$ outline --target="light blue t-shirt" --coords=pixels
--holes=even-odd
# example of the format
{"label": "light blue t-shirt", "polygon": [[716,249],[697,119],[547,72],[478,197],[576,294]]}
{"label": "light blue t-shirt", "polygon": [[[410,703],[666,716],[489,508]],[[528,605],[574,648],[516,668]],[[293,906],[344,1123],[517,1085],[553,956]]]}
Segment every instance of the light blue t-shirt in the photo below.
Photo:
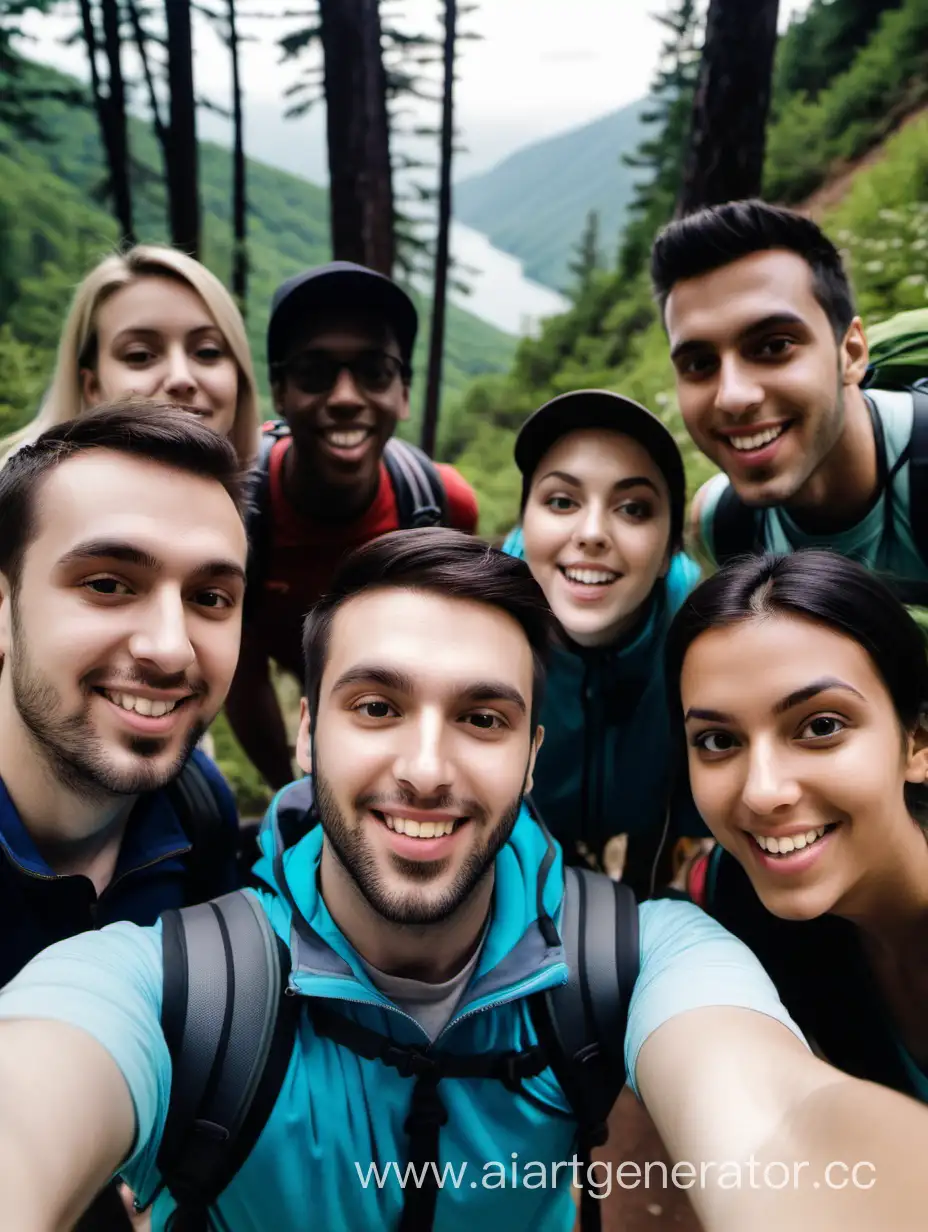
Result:
{"label": "light blue t-shirt", "polygon": [[[232,1232],[297,1232],[311,1226],[332,1231],[393,1226],[402,1200],[398,1187],[363,1186],[353,1161],[404,1161],[405,1139],[402,1128],[408,1101],[408,1081],[392,1086],[382,1063],[363,1061],[306,1028],[300,1031],[291,1066],[271,1118],[254,1151],[220,1200],[221,1226]],[[108,1050],[126,1079],[135,1109],[137,1137],[122,1175],[143,1202],[150,1201],[159,1184],[155,1161],[168,1105],[172,1068],[160,1024],[162,973],[160,925],[145,929],[122,923],[57,944],[32,961],[0,994],[0,1018],[54,1019],[86,1030]],[[643,1043],[666,1021],[689,1010],[713,1006],[745,1007],[780,1021],[802,1040],[801,1032],[785,1011],[768,977],[749,949],[693,904],[673,900],[654,900],[639,905],[641,970],[631,1002],[625,1046],[629,1080],[637,1094],[636,1065]],[[511,1094],[501,1083],[485,1081],[458,1084],[465,1089],[459,1102],[448,1091],[449,1121],[442,1133],[442,1158],[466,1159],[474,1177],[489,1160],[509,1161],[513,1149],[525,1160],[569,1159],[573,1151],[571,1123]],[[470,1232],[480,1220],[487,1229],[517,1226],[567,1232],[575,1215],[564,1170],[559,1192],[473,1187],[440,1192],[442,1232]],[[160,1231],[170,1208],[160,1198],[154,1209],[153,1228]],[[535,1082],[548,1108],[555,1101],[541,1076],[525,1083],[529,1091]]]}

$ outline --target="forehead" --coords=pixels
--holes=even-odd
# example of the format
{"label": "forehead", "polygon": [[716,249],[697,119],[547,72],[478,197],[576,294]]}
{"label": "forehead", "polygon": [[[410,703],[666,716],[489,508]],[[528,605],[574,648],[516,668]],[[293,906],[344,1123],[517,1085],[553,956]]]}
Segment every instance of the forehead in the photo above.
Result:
{"label": "forehead", "polygon": [[611,484],[625,478],[636,476],[646,477],[663,489],[666,485],[661,471],[648,451],[639,441],[625,434],[607,429],[581,429],[567,434],[556,441],[542,458],[535,470],[534,482],[541,482],[551,470],[567,472],[584,481],[592,482],[601,481]]}
{"label": "forehead", "polygon": [[157,326],[187,328],[213,325],[214,321],[201,297],[190,285],[180,279],[168,276],[146,275],[136,279],[115,291],[103,302],[97,313],[97,322],[100,332],[114,332],[125,329]]}
{"label": "forehead", "polygon": [[875,666],[866,651],[854,639],[816,621],[779,615],[745,620],[729,626],[711,629],[695,638],[684,658],[681,687],[684,708],[694,706],[736,713],[751,708],[768,710],[775,702],[818,679],[834,676],[850,684],[869,699],[889,696]]}
{"label": "forehead", "polygon": [[118,540],[140,548],[178,572],[194,571],[215,560],[228,560],[243,566],[246,554],[245,528],[232,500],[217,480],[194,475],[162,464],[98,448],[62,463],[46,474],[37,493],[35,534],[27,550],[26,565],[35,560],[49,566],[80,542]]}
{"label": "forehead", "polygon": [[695,340],[721,341],[747,327],[752,323],[777,314],[788,313],[800,316],[812,326],[828,327],[827,317],[814,295],[812,269],[796,252],[773,250],[755,253],[693,278],[682,280],[675,284],[667,300],[665,319],[672,349],[683,342]]}
{"label": "forehead", "polygon": [[528,639],[518,622],[502,610],[470,599],[452,598],[424,591],[389,588],[364,592],[343,604],[335,614],[330,632],[324,678],[328,685],[359,663],[395,668],[410,677],[417,691],[450,693],[466,690],[472,683],[490,679],[519,689],[528,704],[534,664]]}

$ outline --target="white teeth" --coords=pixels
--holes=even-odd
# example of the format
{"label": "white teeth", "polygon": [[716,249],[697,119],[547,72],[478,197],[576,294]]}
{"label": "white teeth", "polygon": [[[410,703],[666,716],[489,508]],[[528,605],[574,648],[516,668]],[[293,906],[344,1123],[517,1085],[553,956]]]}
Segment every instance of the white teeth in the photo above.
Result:
{"label": "white teeth", "polygon": [[825,834],[826,826],[820,826],[805,833],[793,836],[785,836],[778,839],[772,836],[752,835],[755,841],[762,849],[769,853],[782,855],[791,853],[795,850],[801,850],[815,842]]}
{"label": "white teeth", "polygon": [[424,838],[442,837],[451,834],[454,828],[454,820],[428,821],[421,821],[384,814],[384,818],[388,827],[398,833],[413,837]]}
{"label": "white teeth", "polygon": [[747,451],[760,448],[778,438],[785,430],[785,425],[769,429],[751,436],[729,437],[729,442],[733,448],[739,451]]}
{"label": "white teeth", "polygon": [[367,430],[362,428],[342,431],[329,431],[327,435],[330,442],[338,448],[353,448],[362,443],[368,436]]}
{"label": "white teeth", "polygon": [[122,693],[105,691],[107,698],[122,709],[135,712],[145,716],[160,717],[172,711],[177,705],[177,701],[169,701],[155,700]]}
{"label": "white teeth", "polygon": [[582,568],[583,569],[565,567],[564,572],[569,580],[589,585],[605,585],[615,581],[619,574],[612,571],[598,570]]}

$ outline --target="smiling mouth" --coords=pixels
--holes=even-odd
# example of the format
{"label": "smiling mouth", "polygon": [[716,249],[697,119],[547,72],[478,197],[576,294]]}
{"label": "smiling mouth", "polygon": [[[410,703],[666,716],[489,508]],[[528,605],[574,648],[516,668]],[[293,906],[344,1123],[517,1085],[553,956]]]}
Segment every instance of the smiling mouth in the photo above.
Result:
{"label": "smiling mouth", "polygon": [[751,837],[766,855],[781,858],[788,857],[813,845],[828,833],[835,829],[838,823],[831,823],[826,825],[810,828],[807,832],[791,836],[780,837],[759,835],[751,833]]}
{"label": "smiling mouth", "polygon": [[742,453],[754,452],[768,446],[785,434],[792,425],[792,420],[785,423],[748,435],[731,436],[722,434],[722,438],[728,446],[737,452]]}
{"label": "smiling mouth", "polygon": [[434,821],[422,821],[383,813],[376,810],[371,810],[374,817],[392,831],[414,838],[429,839],[444,837],[450,835],[462,824],[468,821],[467,816],[453,819],[441,819]]}
{"label": "smiling mouth", "polygon": [[92,690],[102,696],[121,709],[147,717],[159,718],[174,712],[192,699],[192,694],[179,699],[170,700],[154,699],[142,697],[132,694],[101,688],[96,688]]}
{"label": "smiling mouth", "polygon": [[568,581],[590,586],[608,586],[620,579],[623,575],[614,571],[598,567],[584,567],[562,566],[558,565],[558,569]]}
{"label": "smiling mouth", "polygon": [[354,427],[338,429],[331,428],[323,430],[321,434],[324,440],[333,447],[339,449],[353,449],[358,447],[374,435],[373,430],[366,427]]}

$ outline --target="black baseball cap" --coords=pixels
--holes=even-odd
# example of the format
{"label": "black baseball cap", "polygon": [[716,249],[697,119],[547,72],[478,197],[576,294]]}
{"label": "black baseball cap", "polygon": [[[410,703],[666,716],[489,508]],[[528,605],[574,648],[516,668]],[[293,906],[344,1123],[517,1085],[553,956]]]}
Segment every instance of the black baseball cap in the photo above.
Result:
{"label": "black baseball cap", "polygon": [[410,364],[418,327],[418,314],[410,297],[395,283],[384,275],[361,265],[345,261],[336,261],[304,271],[284,282],[273,295],[267,338],[268,365],[272,366],[283,359],[292,327],[300,320],[327,314],[366,312],[383,319],[394,332],[404,363]]}
{"label": "black baseball cap", "polygon": [[627,435],[641,443],[654,460],[666,480],[670,496],[671,540],[675,546],[682,542],[686,492],[686,480],[682,455],[671,432],[654,414],[635,401],[615,392],[603,390],[577,390],[561,395],[547,402],[527,419],[519,431],[515,446],[515,461],[523,477],[522,504],[524,508],[533,475],[543,457],[559,439],[570,432],[590,428],[608,429]]}

